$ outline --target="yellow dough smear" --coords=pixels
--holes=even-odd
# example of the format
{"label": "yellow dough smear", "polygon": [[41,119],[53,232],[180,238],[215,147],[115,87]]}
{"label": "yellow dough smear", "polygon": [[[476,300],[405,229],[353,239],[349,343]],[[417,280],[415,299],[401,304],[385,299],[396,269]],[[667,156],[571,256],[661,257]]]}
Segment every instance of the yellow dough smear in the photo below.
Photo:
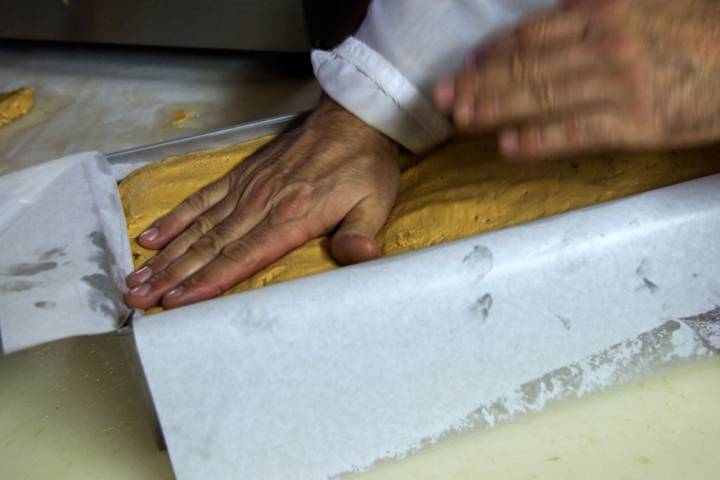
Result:
{"label": "yellow dough smear", "polygon": [[167,127],[173,127],[180,128],[184,127],[187,122],[192,119],[199,117],[198,113],[190,110],[180,109],[172,112]]}
{"label": "yellow dough smear", "polygon": [[31,87],[26,87],[7,93],[0,93],[0,127],[7,125],[18,118],[28,113],[32,108],[34,103],[33,98],[35,90]]}
{"label": "yellow dough smear", "polygon": [[[378,238],[385,255],[398,254],[641,192],[720,172],[719,149],[700,149],[680,153],[598,156],[564,161],[520,164],[503,161],[491,140],[480,140],[451,144],[439,149],[405,170],[402,175],[397,203]],[[119,186],[128,224],[129,237],[134,239],[155,220],[168,212],[193,192],[223,175],[269,140],[267,137],[227,148],[172,157],[132,173]],[[236,293],[328,270],[337,267],[329,254],[327,237],[310,241],[227,292]],[[133,239],[134,266],[138,267],[155,253],[141,248]]]}

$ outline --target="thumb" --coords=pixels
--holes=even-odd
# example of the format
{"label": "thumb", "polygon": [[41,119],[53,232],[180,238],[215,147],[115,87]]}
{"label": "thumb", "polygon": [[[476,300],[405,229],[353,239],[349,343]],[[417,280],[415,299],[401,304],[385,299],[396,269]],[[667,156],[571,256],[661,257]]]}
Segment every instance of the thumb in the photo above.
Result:
{"label": "thumb", "polygon": [[334,235],[331,242],[331,253],[337,262],[344,265],[357,263],[374,259],[381,255],[380,248],[374,238],[384,224],[389,214],[390,208],[377,199],[366,197],[357,204],[347,215]]}

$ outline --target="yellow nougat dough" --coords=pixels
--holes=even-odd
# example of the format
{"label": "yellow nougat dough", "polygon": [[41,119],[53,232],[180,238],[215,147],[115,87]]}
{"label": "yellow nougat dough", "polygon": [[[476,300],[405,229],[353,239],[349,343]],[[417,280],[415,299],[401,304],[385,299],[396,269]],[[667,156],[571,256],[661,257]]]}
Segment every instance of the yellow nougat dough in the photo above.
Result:
{"label": "yellow nougat dough", "polygon": [[0,93],[0,127],[8,124],[14,120],[28,113],[32,108],[34,103],[33,101],[34,89],[30,87],[26,87],[7,93]]}
{"label": "yellow nougat dough", "polygon": [[[479,140],[447,145],[402,172],[397,203],[378,238],[384,255],[397,254],[547,216],[714,173],[720,172],[720,149],[704,149],[681,153],[600,156],[556,162],[530,163],[509,163],[502,160],[491,141]],[[264,138],[224,149],[172,157],[137,171],[121,182],[120,188],[137,268],[154,253],[143,249],[133,240],[156,219],[169,211],[194,191],[220,177],[270,139]],[[337,266],[328,253],[328,238],[312,240],[229,291],[235,293],[331,269]]]}

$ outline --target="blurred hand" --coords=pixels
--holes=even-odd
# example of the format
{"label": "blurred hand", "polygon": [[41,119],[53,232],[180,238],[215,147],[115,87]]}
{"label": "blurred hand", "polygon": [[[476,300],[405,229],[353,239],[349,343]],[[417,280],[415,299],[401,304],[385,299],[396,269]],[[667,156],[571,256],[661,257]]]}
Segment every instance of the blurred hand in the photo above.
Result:
{"label": "blurred hand", "polygon": [[326,101],[298,128],[279,137],[233,169],[230,173],[192,195],[167,215],[158,220],[137,239],[146,248],[163,250],[127,278],[131,290],[125,297],[128,306],[145,309],[159,304],[171,308],[215,297],[309,240],[330,232],[339,225],[331,241],[331,252],[338,263],[347,264],[371,259],[381,255],[374,238],[385,222],[395,200],[398,186],[397,145],[330,100]]}
{"label": "blurred hand", "polygon": [[613,149],[665,148],[709,143],[720,139],[720,2],[713,0],[577,0],[563,2],[559,8],[523,24],[514,31],[486,44],[469,57],[467,69],[455,78],[442,80],[435,87],[435,101],[438,108],[452,115],[460,133],[477,133],[500,129],[499,145],[505,156],[520,159],[533,159]]}

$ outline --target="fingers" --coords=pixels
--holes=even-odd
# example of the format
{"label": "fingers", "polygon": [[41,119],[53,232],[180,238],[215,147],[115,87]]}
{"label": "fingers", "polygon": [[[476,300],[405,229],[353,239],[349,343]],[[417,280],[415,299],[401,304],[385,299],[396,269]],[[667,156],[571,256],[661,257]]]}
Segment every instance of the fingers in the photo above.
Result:
{"label": "fingers", "polygon": [[344,265],[357,263],[377,258],[381,255],[380,249],[374,239],[386,221],[392,206],[392,202],[383,202],[367,196],[355,206],[344,219],[331,241],[331,253],[337,262]]}
{"label": "fingers", "polygon": [[173,308],[212,298],[259,271],[266,266],[312,238],[299,222],[293,222],[277,225],[268,216],[250,232],[240,239],[226,245],[212,261],[162,298],[162,305],[166,308]]}
{"label": "fingers", "polygon": [[[587,28],[589,18],[587,13],[579,9],[574,9],[574,2],[570,2],[565,8],[527,22],[515,31],[487,41],[479,48],[471,52],[466,59],[466,72],[474,72],[479,65],[486,65],[483,75],[474,74],[458,79],[458,83],[448,78],[439,80],[435,86],[433,95],[436,108],[443,113],[451,113],[453,104],[466,105],[459,98],[469,90],[480,90],[491,87],[504,87],[519,77],[524,77],[530,72],[547,75],[551,73],[537,70],[542,64],[533,67],[530,60],[524,57],[533,58],[552,47],[577,44]],[[587,55],[579,55],[583,52],[572,50],[564,56],[558,57],[554,63],[566,66],[570,63],[588,59]],[[510,61],[502,61],[488,67],[488,58],[503,58],[508,57]]]}
{"label": "fingers", "polygon": [[[253,231],[257,237],[258,225],[270,224],[273,229],[264,236],[277,235],[280,243],[274,248],[285,248],[280,255],[299,245],[291,240],[299,231],[305,235],[300,244],[323,232],[324,226],[320,223],[307,220],[309,209],[313,204],[311,200],[313,188],[302,181],[284,185],[285,189],[277,190],[282,183],[279,177],[274,177],[262,172],[257,172],[241,195],[239,187],[233,190],[240,196],[239,204],[228,217],[191,244],[184,253],[160,271],[153,262],[149,268],[154,272],[145,282],[131,289],[125,296],[126,303],[131,307],[146,309],[164,301],[165,294],[170,295],[172,305],[178,293],[177,287],[198,272],[217,261],[232,255],[234,245],[245,245],[261,252],[273,245],[253,241]],[[221,263],[224,267],[223,275],[198,287],[214,296],[250,275],[246,266],[226,261]],[[274,256],[264,264],[262,257],[256,266],[259,270],[278,257]],[[286,230],[288,225],[294,226],[292,230],[283,237],[282,232]],[[232,276],[228,284],[222,283],[228,275]],[[210,298],[201,293],[199,299]],[[192,294],[192,299],[199,294]],[[276,195],[282,190],[281,196]]]}
{"label": "fingers", "polygon": [[527,20],[513,31],[486,42],[468,56],[466,72],[458,76],[455,83],[451,83],[451,79],[442,79],[436,84],[433,97],[437,108],[444,113],[454,113],[456,121],[466,119],[471,109],[468,98],[490,91],[510,89],[519,84],[547,81],[602,65],[617,54],[626,53],[629,49],[624,46],[617,29],[607,28],[617,16],[609,13],[617,10],[615,0],[568,0],[549,13]]}
{"label": "fingers", "polygon": [[[451,116],[460,133],[480,133],[504,128],[499,140],[503,154],[516,159],[544,158],[555,155],[568,155],[626,144],[630,145],[627,130],[634,130],[631,119],[639,116],[627,114],[638,101],[637,74],[637,59],[645,47],[635,32],[617,28],[618,19],[622,18],[627,2],[619,0],[579,0],[562,2],[561,7],[550,13],[527,21],[513,32],[484,45],[471,60],[471,66],[452,81],[444,80],[435,85],[434,98],[437,108]],[[620,127],[621,117],[629,127],[624,130]]]}
{"label": "fingers", "polygon": [[173,240],[161,251],[127,277],[127,285],[131,288],[136,287],[150,279],[154,273],[164,270],[168,265],[187,252],[191,245],[230,215],[236,207],[235,198],[227,197],[205,213],[196,218],[187,229]]}
{"label": "fingers", "polygon": [[484,60],[487,56],[496,55],[513,51],[540,51],[563,45],[578,43],[587,32],[591,13],[587,8],[583,8],[583,2],[573,1],[563,5],[559,8],[525,21],[513,31],[487,41],[472,53],[468,60],[471,65]]}
{"label": "fingers", "polygon": [[[230,218],[226,219],[193,240],[195,232],[189,233],[183,242],[191,242],[187,245],[181,245],[175,249],[174,242],[158,255],[163,257],[156,262],[152,262],[136,272],[137,277],[143,276],[141,282],[134,286],[125,296],[126,301],[131,307],[145,309],[157,305],[163,296],[183,281],[201,269],[215,259],[225,247],[243,236],[257,224],[263,212],[237,212]],[[182,249],[185,249],[175,258],[170,258]],[[166,250],[172,247],[173,251],[165,255]]]}
{"label": "fingers", "polygon": [[499,139],[500,148],[503,154],[512,159],[519,160],[533,160],[574,155],[582,152],[597,151],[604,149],[621,147],[625,145],[629,130],[615,113],[596,112],[561,118],[557,120],[542,124],[533,124],[522,127],[507,129],[501,132]]}
{"label": "fingers", "polygon": [[454,121],[460,126],[466,125],[471,121],[474,103],[479,99],[497,93],[511,91],[520,87],[542,84],[551,81],[564,81],[569,76],[586,73],[591,70],[601,70],[605,63],[601,55],[606,51],[620,53],[627,52],[619,38],[594,38],[582,43],[564,46],[545,51],[534,51],[524,52],[518,50],[490,56],[475,68],[461,73],[454,79],[442,79],[437,82],[434,91],[435,106],[443,113],[453,113]]}
{"label": "fingers", "polygon": [[[263,167],[264,162],[276,155],[284,148],[282,142],[271,142],[262,147],[227,174],[191,195],[169,213],[159,219],[138,237],[138,243],[146,248],[157,250],[164,247],[197,220],[204,223],[200,216],[225,199],[228,203],[220,210],[225,211],[229,205],[237,203],[238,197],[231,194],[239,195],[245,191],[255,172]],[[219,221],[211,221],[216,215],[206,215],[213,225]]]}
{"label": "fingers", "polygon": [[586,42],[572,45],[563,46],[550,50],[539,52],[528,52],[514,51],[507,54],[494,56],[473,70],[459,75],[456,87],[459,91],[459,98],[468,94],[481,94],[488,90],[513,89],[516,85],[553,79],[563,76],[570,72],[578,72],[582,73],[602,65],[598,55],[602,50],[614,48],[616,45],[609,45],[609,40],[602,38],[595,38]]}
{"label": "fingers", "polygon": [[[279,201],[270,211],[254,209],[257,213],[251,217],[236,211],[227,219],[208,231],[188,247],[185,252],[161,270],[155,262],[147,266],[155,273],[132,289],[124,298],[131,307],[145,309],[162,303],[167,309],[211,298],[252,275],[295,248],[325,231],[329,225],[311,221],[309,194],[303,188]],[[334,256],[340,263],[347,264],[373,259],[380,255],[380,249],[373,239],[386,220],[394,200],[393,188],[384,194],[363,199],[350,210],[332,240],[331,247]]]}
{"label": "fingers", "polygon": [[531,121],[536,118],[554,116],[565,112],[586,110],[607,104],[613,104],[624,97],[625,86],[622,77],[611,73],[602,72],[584,77],[524,84],[513,89],[476,97],[470,111],[456,121],[458,129],[465,132],[483,132],[507,124]]}
{"label": "fingers", "polygon": [[[453,90],[452,111],[456,126],[462,130],[473,126],[487,128],[501,123],[513,121],[517,115],[537,115],[551,113],[560,108],[572,107],[574,103],[584,104],[588,102],[623,96],[626,89],[621,82],[626,82],[626,72],[640,49],[635,39],[616,33],[596,37],[579,44],[537,54],[525,54],[517,52],[508,57],[493,58],[473,71],[464,72],[457,77]],[[476,117],[480,118],[480,125],[475,125]]]}
{"label": "fingers", "polygon": [[138,237],[138,243],[147,249],[160,249],[182,232],[197,218],[216,204],[226,196],[230,188],[230,176],[226,175],[191,195],[169,213],[156,221]]}

